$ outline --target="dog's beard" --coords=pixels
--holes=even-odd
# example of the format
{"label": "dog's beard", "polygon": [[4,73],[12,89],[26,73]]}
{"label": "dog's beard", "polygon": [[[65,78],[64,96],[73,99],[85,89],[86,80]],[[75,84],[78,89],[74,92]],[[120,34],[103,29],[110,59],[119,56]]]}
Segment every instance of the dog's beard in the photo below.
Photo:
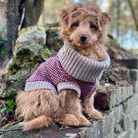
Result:
{"label": "dog's beard", "polygon": [[78,52],[83,55],[87,57],[91,57],[94,61],[95,60],[99,61],[104,60],[105,56],[105,52],[104,47],[105,46],[97,44],[97,42],[95,41],[90,42],[92,43],[84,43],[86,44],[79,43],[75,41],[69,41],[69,44]]}
{"label": "dog's beard", "polygon": [[73,40],[69,39],[69,42],[72,47],[77,51],[81,53],[81,51],[86,51],[94,49],[91,47],[95,47],[96,46],[96,42],[95,39],[92,41],[87,41],[83,42],[79,40],[74,40],[76,39]]}

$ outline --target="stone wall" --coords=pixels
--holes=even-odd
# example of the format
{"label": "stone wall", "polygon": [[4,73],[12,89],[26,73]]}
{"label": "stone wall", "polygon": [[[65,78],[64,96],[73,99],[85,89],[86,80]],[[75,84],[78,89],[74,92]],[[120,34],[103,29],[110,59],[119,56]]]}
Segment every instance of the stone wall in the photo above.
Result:
{"label": "stone wall", "polygon": [[130,69],[132,70],[128,70],[130,76],[129,77],[132,83],[131,85],[122,87],[115,88],[110,94],[110,96],[108,96],[110,102],[107,103],[110,105],[108,105],[110,109],[102,112],[103,114],[103,119],[101,120],[94,120],[91,127],[81,127],[77,128],[69,127],[62,126],[62,127],[56,124],[52,124],[49,128],[42,128],[42,129],[29,132],[22,132],[21,130],[23,123],[13,126],[3,132],[3,137],[6,138],[12,137],[16,138],[23,137],[23,138],[32,137],[39,138],[37,137],[46,138],[50,138],[48,137],[55,138],[134,138],[138,137],[137,133],[137,129],[138,109],[138,70],[136,69]]}

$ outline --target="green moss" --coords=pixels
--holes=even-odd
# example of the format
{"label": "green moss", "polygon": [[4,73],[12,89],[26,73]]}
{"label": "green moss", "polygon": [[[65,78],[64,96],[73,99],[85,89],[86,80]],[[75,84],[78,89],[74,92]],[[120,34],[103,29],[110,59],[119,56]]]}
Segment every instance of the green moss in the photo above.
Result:
{"label": "green moss", "polygon": [[117,40],[113,38],[111,38],[113,39],[109,38],[110,41],[105,45],[110,48],[114,46],[119,46],[119,44]]}
{"label": "green moss", "polygon": [[19,61],[16,61],[20,63],[19,64],[23,63],[30,62],[33,60],[34,54],[28,49],[30,48],[22,48],[22,50],[18,51],[16,55],[17,57],[15,58]]}
{"label": "green moss", "polygon": [[43,31],[38,27],[37,26],[37,31],[39,32]]}
{"label": "green moss", "polygon": [[41,53],[47,60],[51,55],[51,54],[50,50],[46,49],[42,50],[42,53]]}
{"label": "green moss", "polygon": [[6,42],[7,41],[1,40],[0,43],[0,59],[4,58],[8,53],[8,51],[5,46]]}
{"label": "green moss", "polygon": [[116,45],[118,45],[119,44],[116,39],[112,39],[112,43]]}
{"label": "green moss", "polygon": [[9,73],[8,74],[12,75],[16,73],[17,71],[21,69],[21,67],[16,64],[13,64],[9,66]]}
{"label": "green moss", "polygon": [[117,106],[110,108],[111,109],[104,111],[107,113],[109,113],[113,111],[116,107]]}
{"label": "green moss", "polygon": [[120,107],[120,104],[118,104],[108,110],[105,110],[106,113],[109,113],[116,109],[119,105]]}

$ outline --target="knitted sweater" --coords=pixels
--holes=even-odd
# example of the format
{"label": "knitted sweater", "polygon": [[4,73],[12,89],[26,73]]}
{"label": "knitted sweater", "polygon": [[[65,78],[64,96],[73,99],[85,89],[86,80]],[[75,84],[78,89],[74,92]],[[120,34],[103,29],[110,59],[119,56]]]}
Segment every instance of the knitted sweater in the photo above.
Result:
{"label": "knitted sweater", "polygon": [[30,91],[40,89],[50,89],[57,93],[57,95],[60,90],[67,89],[72,89],[76,91],[81,100],[83,100],[93,92],[95,91],[104,69],[108,68],[110,64],[110,59],[107,53],[106,54],[106,59],[100,62],[94,61],[86,57],[85,57],[73,49],[69,44],[65,44],[56,56],[54,57],[49,58],[46,62],[42,63],[38,68],[26,82],[25,91]]}

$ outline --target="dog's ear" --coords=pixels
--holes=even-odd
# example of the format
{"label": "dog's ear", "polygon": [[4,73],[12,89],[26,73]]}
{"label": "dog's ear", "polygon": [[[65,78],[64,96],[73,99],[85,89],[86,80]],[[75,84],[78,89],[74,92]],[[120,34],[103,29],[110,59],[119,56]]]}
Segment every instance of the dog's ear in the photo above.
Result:
{"label": "dog's ear", "polygon": [[111,15],[108,13],[103,12],[102,14],[101,12],[101,16],[100,14],[98,22],[99,30],[102,30],[103,26],[104,26],[110,22],[111,20]]}
{"label": "dog's ear", "polygon": [[60,12],[59,17],[60,15],[60,20],[61,24],[67,26],[69,21],[69,17],[68,8],[64,9],[63,8]]}
{"label": "dog's ear", "polygon": [[103,12],[102,14],[102,18],[103,18],[105,24],[108,24],[111,20],[111,14]]}

